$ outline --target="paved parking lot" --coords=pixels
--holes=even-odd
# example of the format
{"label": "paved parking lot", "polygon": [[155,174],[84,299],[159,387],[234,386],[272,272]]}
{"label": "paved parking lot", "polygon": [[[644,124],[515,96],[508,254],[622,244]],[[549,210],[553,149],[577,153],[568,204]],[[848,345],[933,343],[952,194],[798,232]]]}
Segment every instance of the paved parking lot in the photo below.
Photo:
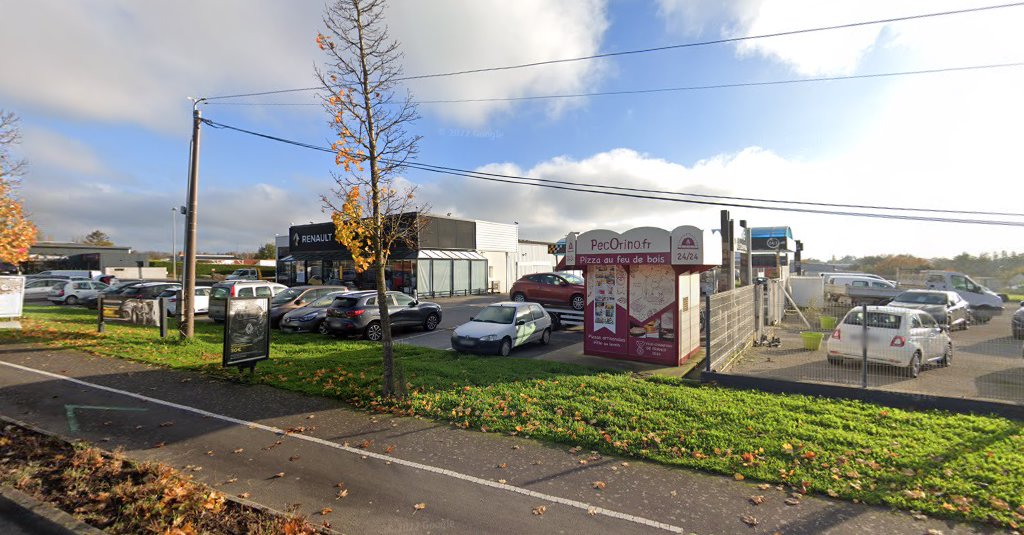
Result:
{"label": "paved parking lot", "polygon": [[[984,325],[972,325],[968,331],[957,331],[950,333],[954,343],[954,360],[949,368],[925,367],[917,378],[911,378],[898,369],[879,365],[868,365],[868,383],[869,388],[933,395],[1018,403],[1024,403],[1024,361],[1021,341],[1013,339],[1010,333],[1010,314],[1005,314]],[[825,341],[818,351],[810,351],[803,349],[796,320],[791,323],[788,317],[783,328],[777,329],[777,334],[782,340],[781,348],[752,347],[734,362],[725,372],[798,381],[828,383],[861,386],[863,370],[858,362],[836,366],[827,363]]]}

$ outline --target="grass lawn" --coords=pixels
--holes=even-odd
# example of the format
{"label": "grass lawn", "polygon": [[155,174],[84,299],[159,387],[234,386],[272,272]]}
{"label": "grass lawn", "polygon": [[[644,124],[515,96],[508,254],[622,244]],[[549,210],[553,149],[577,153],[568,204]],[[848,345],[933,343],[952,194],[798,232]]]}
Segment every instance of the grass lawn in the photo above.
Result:
{"label": "grass lawn", "polygon": [[[1024,519],[1024,423],[997,417],[902,411],[859,402],[743,391],[691,385],[667,378],[644,379],[628,374],[601,373],[577,366],[525,359],[460,356],[455,353],[401,345],[395,349],[411,395],[403,401],[379,399],[379,347],[368,342],[335,340],[312,334],[274,337],[271,360],[260,363],[255,381],[287,389],[342,399],[359,407],[448,421],[459,427],[527,436],[673,465],[788,485],[796,490],[1013,527]],[[217,375],[238,373],[220,368],[221,326],[198,324],[195,342],[160,341],[156,329],[108,324],[105,334],[95,334],[95,312],[82,309],[28,306],[23,332],[0,332],[0,341],[32,341]]]}

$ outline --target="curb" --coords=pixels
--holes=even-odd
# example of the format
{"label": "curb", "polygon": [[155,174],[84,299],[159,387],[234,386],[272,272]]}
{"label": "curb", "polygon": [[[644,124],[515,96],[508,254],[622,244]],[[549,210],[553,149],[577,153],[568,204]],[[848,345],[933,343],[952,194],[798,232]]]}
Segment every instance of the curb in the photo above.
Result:
{"label": "curb", "polygon": [[0,486],[0,515],[10,520],[16,524],[33,533],[51,535],[65,535],[69,534],[84,535],[102,535],[104,532],[78,520],[71,515],[48,504],[40,501],[16,489],[5,486]]}

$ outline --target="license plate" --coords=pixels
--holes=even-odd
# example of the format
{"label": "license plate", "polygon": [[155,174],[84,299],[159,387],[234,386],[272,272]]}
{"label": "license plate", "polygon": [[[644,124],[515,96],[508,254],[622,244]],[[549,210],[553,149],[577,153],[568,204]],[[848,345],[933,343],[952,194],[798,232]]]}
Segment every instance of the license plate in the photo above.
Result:
{"label": "license plate", "polygon": [[467,339],[462,341],[463,344],[468,346],[472,346],[476,345],[476,341],[471,339]]}

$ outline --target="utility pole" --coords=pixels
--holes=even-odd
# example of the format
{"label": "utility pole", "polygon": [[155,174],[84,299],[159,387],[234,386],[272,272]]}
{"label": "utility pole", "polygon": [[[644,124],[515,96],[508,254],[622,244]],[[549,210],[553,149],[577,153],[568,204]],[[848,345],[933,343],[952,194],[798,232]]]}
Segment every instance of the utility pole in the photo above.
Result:
{"label": "utility pole", "polygon": [[177,211],[177,207],[172,207],[171,211],[172,217],[172,242],[171,255],[172,279],[177,280],[177,258],[176,235],[176,219],[175,215]]}
{"label": "utility pole", "polygon": [[183,267],[184,275],[181,305],[183,314],[180,329],[182,338],[192,338],[194,334],[195,265],[196,261],[197,215],[197,198],[199,167],[200,133],[201,113],[198,107],[203,99],[193,99],[193,128],[191,148],[191,156],[186,221],[186,236],[185,257]]}

